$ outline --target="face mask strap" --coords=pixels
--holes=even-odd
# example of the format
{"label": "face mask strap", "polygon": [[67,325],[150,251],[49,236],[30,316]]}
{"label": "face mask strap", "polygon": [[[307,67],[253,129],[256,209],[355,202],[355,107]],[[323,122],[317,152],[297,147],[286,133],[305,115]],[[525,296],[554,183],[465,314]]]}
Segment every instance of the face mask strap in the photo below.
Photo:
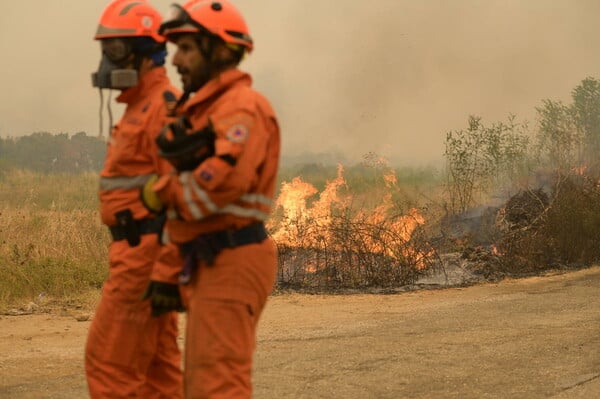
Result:
{"label": "face mask strap", "polygon": [[[99,138],[104,138],[103,129],[103,125],[104,95],[103,88],[99,87],[100,106],[99,109]],[[108,130],[107,137],[110,138],[112,132],[113,118],[112,110],[111,106],[112,90],[109,90],[108,100],[107,100],[106,104],[109,120]]]}

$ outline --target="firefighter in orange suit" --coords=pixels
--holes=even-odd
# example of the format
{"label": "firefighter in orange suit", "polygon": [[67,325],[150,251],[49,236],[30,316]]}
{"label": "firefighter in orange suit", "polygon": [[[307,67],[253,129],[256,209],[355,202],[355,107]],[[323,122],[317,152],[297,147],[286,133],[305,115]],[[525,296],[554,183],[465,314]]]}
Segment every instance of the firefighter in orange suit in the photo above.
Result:
{"label": "firefighter in orange suit", "polygon": [[[181,354],[177,344],[177,314],[170,309],[182,310],[181,303],[171,304],[172,298],[179,297],[177,281],[182,262],[175,245],[161,245],[159,240],[165,218],[149,212],[141,202],[140,189],[151,176],[172,170],[171,164],[158,156],[155,140],[164,124],[169,122],[168,112],[176,103],[180,92],[169,83],[164,65],[166,54],[165,39],[157,33],[162,19],[160,14],[145,1],[133,0],[114,0],[106,7],[101,17],[95,38],[101,43],[102,57],[98,70],[93,76],[93,85],[102,89],[116,89],[122,91],[116,100],[126,106],[123,117],[113,128],[109,139],[105,164],[100,176],[100,210],[102,222],[109,227],[112,238],[109,248],[109,275],[103,286],[101,298],[89,330],[85,351],[85,370],[91,399],[102,398],[174,399],[183,397],[183,377],[181,367]],[[152,304],[141,297],[145,291],[154,298]],[[161,302],[169,304],[169,310],[158,306]],[[154,283],[149,285],[151,274]]]}
{"label": "firefighter in orange suit", "polygon": [[229,399],[250,398],[252,394],[251,373],[257,323],[274,284],[277,266],[276,246],[267,235],[264,224],[271,210],[279,161],[280,143],[279,127],[272,107],[264,97],[252,88],[250,76],[237,68],[245,53],[252,51],[253,44],[243,17],[230,1],[193,0],[182,6],[174,4],[160,31],[178,47],[172,62],[181,76],[185,98],[194,93],[183,105],[180,117],[164,129],[158,139],[159,153],[174,165],[177,172],[161,176],[151,189],[144,189],[145,203],[155,210],[167,207],[166,232],[170,241],[178,245],[185,260],[180,279],[186,297],[187,319],[184,370],[184,398],[215,398]]}

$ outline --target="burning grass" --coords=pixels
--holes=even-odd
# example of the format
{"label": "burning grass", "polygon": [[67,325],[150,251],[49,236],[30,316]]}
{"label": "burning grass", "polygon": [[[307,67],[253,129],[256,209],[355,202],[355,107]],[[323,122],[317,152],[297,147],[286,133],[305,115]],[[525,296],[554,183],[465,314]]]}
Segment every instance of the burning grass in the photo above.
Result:
{"label": "burning grass", "polygon": [[[279,275],[278,282],[281,287],[320,289],[379,287],[396,287],[413,283],[420,276],[429,272],[434,266],[435,252],[424,237],[420,228],[426,221],[417,208],[404,209],[399,202],[393,200],[394,194],[398,189],[395,173],[390,169],[383,177],[384,186],[380,188],[379,200],[374,207],[357,206],[357,199],[350,194],[351,190],[343,176],[343,168],[339,166],[336,178],[328,182],[320,193],[315,187],[299,178],[295,178],[290,182],[284,182],[277,203],[278,209],[269,227],[279,249]],[[310,200],[318,193],[318,197]]]}

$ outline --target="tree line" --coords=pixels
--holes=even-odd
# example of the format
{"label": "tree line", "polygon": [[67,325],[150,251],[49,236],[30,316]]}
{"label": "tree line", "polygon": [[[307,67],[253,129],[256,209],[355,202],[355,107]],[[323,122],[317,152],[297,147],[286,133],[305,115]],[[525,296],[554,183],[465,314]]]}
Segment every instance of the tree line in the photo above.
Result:
{"label": "tree line", "polygon": [[13,169],[24,169],[42,173],[66,173],[99,172],[103,166],[106,152],[106,142],[98,137],[87,136],[85,132],[81,132],[71,135],[66,133],[56,134],[45,132],[37,132],[27,136],[0,138],[0,171]]}

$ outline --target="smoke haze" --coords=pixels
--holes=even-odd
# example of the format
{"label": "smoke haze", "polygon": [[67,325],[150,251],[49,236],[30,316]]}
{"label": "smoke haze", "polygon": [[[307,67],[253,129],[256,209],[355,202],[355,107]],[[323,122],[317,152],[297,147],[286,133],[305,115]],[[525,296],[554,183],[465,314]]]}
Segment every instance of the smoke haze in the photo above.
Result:
{"label": "smoke haze", "polygon": [[[535,108],[546,98],[570,102],[570,91],[584,78],[597,75],[600,68],[600,3],[594,0],[453,0],[375,0],[370,2],[354,0],[237,0],[237,4],[245,15],[256,43],[256,50],[241,66],[254,76],[255,86],[269,98],[277,111],[282,129],[283,156],[296,156],[310,152],[337,152],[349,159],[357,159],[370,150],[410,166],[441,160],[446,131],[466,128],[469,114],[482,116],[485,124],[504,119],[512,112],[519,119],[534,122]],[[0,113],[0,137],[19,136],[37,132],[98,134],[99,95],[91,86],[90,75],[99,62],[99,45],[92,40],[100,13],[108,2],[103,0],[64,0],[60,1],[36,1],[34,10],[28,2],[8,2],[0,15],[0,51],[2,58]],[[152,4],[164,14],[172,0],[153,0]],[[178,75],[169,67],[169,73],[176,85],[180,85]],[[121,112],[113,105],[116,116]]]}

